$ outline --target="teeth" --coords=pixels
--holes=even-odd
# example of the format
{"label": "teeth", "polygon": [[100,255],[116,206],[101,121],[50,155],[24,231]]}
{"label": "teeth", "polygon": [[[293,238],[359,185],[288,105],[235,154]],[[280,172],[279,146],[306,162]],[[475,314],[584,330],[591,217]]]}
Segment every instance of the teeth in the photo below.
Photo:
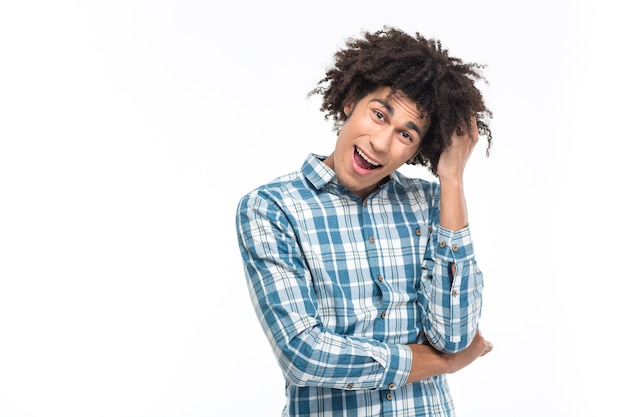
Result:
{"label": "teeth", "polygon": [[378,162],[374,161],[369,158],[357,147],[356,146],[356,150],[359,155],[369,163],[374,166],[378,166],[380,165]]}

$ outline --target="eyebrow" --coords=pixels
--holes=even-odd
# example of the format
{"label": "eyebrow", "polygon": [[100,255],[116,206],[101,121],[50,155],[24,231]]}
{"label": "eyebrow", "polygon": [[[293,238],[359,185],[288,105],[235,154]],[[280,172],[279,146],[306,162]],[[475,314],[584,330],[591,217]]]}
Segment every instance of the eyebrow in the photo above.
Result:
{"label": "eyebrow", "polygon": [[[386,101],[381,99],[375,98],[370,101],[375,102],[376,102],[380,104],[388,111],[390,115],[394,116],[394,108]],[[423,139],[424,135],[423,131],[416,124],[411,121],[410,121],[406,123],[406,127],[413,130],[417,132],[420,137],[420,139]]]}

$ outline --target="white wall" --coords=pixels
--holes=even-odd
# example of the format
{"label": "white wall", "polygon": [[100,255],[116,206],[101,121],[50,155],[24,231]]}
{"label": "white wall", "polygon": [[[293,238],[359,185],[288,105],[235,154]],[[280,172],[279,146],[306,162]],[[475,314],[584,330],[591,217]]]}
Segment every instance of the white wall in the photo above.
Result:
{"label": "white wall", "polygon": [[[622,344],[624,276],[621,251],[624,237],[623,186],[624,94],[621,15],[608,1],[335,1],[295,2],[274,0],[212,3],[203,1],[64,1],[8,1],[0,4],[0,417],[81,416],[148,417],[249,415],[278,416],[283,404],[281,377],[249,303],[235,237],[234,212],[238,199],[252,187],[298,167],[308,152],[329,153],[335,136],[318,109],[319,100],[306,98],[346,37],[387,24],[440,39],[453,55],[490,65],[485,72],[491,83],[485,94],[494,113],[492,157],[484,157],[484,143],[476,150],[467,177],[471,221],[480,264],[486,278],[483,332],[495,345],[494,352],[450,378],[460,416],[619,416],[620,386],[608,378],[623,375]],[[420,169],[407,167],[406,173],[425,175]]]}

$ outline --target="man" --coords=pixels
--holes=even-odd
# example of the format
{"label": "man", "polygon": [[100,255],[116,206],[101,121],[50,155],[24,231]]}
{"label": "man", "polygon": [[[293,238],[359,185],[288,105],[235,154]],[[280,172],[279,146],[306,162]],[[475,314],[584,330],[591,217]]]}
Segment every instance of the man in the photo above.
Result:
{"label": "man", "polygon": [[[482,305],[483,277],[475,262],[463,187],[463,170],[480,135],[491,136],[487,121],[492,117],[474,83],[482,78],[480,67],[449,56],[438,42],[387,27],[348,41],[346,47],[335,54],[335,64],[311,93],[323,95],[322,110],[334,120],[338,135],[334,151],[327,156],[309,155],[300,170],[279,178],[243,196],[237,209],[237,230],[251,298],[262,327],[271,344],[286,381],[284,416],[454,416],[454,410],[445,375],[459,370],[493,348],[477,329]],[[426,165],[437,177],[439,182],[409,178],[396,171],[405,163]]]}

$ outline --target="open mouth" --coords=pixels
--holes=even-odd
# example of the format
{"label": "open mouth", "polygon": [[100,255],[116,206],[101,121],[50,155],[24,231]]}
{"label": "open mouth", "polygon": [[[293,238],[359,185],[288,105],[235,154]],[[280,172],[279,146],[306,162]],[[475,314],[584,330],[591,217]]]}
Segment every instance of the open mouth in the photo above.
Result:
{"label": "open mouth", "polygon": [[366,155],[357,147],[355,145],[355,150],[354,154],[357,165],[363,169],[372,170],[382,167],[381,164],[371,159]]}

